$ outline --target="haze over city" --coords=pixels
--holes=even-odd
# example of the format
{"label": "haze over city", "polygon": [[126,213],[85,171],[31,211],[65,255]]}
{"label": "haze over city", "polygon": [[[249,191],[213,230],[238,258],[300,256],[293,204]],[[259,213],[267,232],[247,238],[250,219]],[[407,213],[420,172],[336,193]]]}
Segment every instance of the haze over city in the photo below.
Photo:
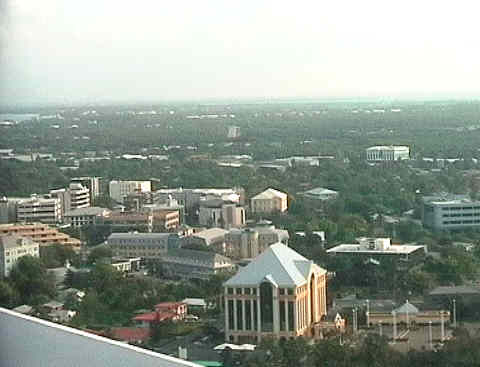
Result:
{"label": "haze over city", "polygon": [[1,5],[0,101],[4,105],[20,106],[24,104],[222,99],[332,98],[475,98],[479,96],[480,66],[479,33],[474,30],[478,5],[468,2],[438,3],[406,1],[401,3],[383,1],[312,3],[295,4],[270,1],[233,3],[220,1],[196,2],[191,1],[163,2],[92,1],[70,2],[56,0],[34,1],[2,0]]}

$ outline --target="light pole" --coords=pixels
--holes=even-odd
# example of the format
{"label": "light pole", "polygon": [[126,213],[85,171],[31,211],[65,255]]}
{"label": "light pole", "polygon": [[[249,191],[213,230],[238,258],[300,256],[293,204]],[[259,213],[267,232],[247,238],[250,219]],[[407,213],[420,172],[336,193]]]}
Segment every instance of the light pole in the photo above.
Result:
{"label": "light pole", "polygon": [[406,321],[407,331],[409,328],[409,316],[408,299],[406,301]]}
{"label": "light pole", "polygon": [[433,350],[433,345],[432,328],[432,321],[429,321],[429,342],[430,350]]}
{"label": "light pole", "polygon": [[393,344],[397,343],[396,342],[397,336],[397,329],[396,318],[396,314],[395,309],[393,312],[392,310],[393,320]]}
{"label": "light pole", "polygon": [[379,323],[379,335],[382,336],[383,336],[382,324],[382,320],[380,320]]}
{"label": "light pole", "polygon": [[443,343],[445,335],[444,324],[444,318],[443,311],[444,310],[440,311],[441,321],[441,340]]}

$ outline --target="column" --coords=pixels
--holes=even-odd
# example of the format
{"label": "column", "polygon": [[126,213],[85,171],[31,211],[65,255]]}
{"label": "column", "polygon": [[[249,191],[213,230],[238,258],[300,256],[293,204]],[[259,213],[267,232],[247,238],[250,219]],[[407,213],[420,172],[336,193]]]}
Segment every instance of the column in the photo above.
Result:
{"label": "column", "polygon": [[246,330],[246,326],[245,311],[245,300],[243,300],[241,301],[242,307],[242,330],[244,331]]}
{"label": "column", "polygon": [[287,332],[291,331],[289,329],[289,319],[288,306],[289,302],[288,299],[284,302],[285,308],[285,316],[286,328],[286,332]]}
{"label": "column", "polygon": [[274,287],[273,290],[273,295],[272,299],[273,303],[273,332],[278,336],[279,336],[280,328],[280,318],[279,305],[278,292],[278,288]]}
{"label": "column", "polygon": [[234,298],[233,303],[234,321],[234,325],[233,329],[236,330],[238,330],[239,329],[237,317],[237,302],[236,298]]}
{"label": "column", "polygon": [[228,325],[229,315],[228,301],[227,297],[224,297],[225,307],[225,330],[227,334],[229,330],[232,329],[232,325]]}
{"label": "column", "polygon": [[[261,315],[260,298],[260,289],[261,288],[257,287],[257,328],[258,328],[257,330],[259,334],[261,333]],[[260,335],[258,336],[260,337]]]}
{"label": "column", "polygon": [[250,301],[249,299],[250,305],[250,309],[251,325],[251,330],[254,331],[255,331],[254,324],[254,308],[253,306],[255,301],[252,298]]}
{"label": "column", "polygon": [[293,304],[294,312],[294,332],[295,334],[298,328],[298,309],[297,304],[298,306],[297,300],[294,300]]}

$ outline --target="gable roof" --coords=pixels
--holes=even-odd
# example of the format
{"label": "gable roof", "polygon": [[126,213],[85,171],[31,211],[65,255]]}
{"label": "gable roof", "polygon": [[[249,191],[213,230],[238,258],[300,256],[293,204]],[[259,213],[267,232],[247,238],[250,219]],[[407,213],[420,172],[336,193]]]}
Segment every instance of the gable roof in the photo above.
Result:
{"label": "gable roof", "polygon": [[321,274],[327,273],[323,269],[282,243],[277,243],[272,245],[241,270],[234,276],[224,283],[225,286],[256,286],[264,281],[268,281],[277,286],[282,287],[292,287],[301,285],[306,283],[309,274],[311,270]]}
{"label": "gable roof", "polygon": [[398,314],[414,314],[419,313],[419,312],[418,308],[413,305],[407,301],[407,302],[402,305],[394,311]]}
{"label": "gable roof", "polygon": [[269,188],[264,191],[260,193],[253,197],[251,198],[254,199],[263,199],[282,198],[287,198],[287,194],[280,191],[276,190],[272,188]]}

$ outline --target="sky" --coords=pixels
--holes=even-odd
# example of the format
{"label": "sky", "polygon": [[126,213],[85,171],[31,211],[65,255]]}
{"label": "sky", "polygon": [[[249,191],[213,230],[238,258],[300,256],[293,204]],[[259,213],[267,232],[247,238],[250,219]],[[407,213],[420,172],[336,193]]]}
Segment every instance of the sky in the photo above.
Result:
{"label": "sky", "polygon": [[121,102],[220,99],[341,98],[480,97],[480,33],[478,23],[480,4],[474,1],[432,1],[428,0],[378,1],[284,1],[252,0],[232,1],[84,0],[80,1],[50,0],[0,0],[0,104],[19,105],[37,103]]}

